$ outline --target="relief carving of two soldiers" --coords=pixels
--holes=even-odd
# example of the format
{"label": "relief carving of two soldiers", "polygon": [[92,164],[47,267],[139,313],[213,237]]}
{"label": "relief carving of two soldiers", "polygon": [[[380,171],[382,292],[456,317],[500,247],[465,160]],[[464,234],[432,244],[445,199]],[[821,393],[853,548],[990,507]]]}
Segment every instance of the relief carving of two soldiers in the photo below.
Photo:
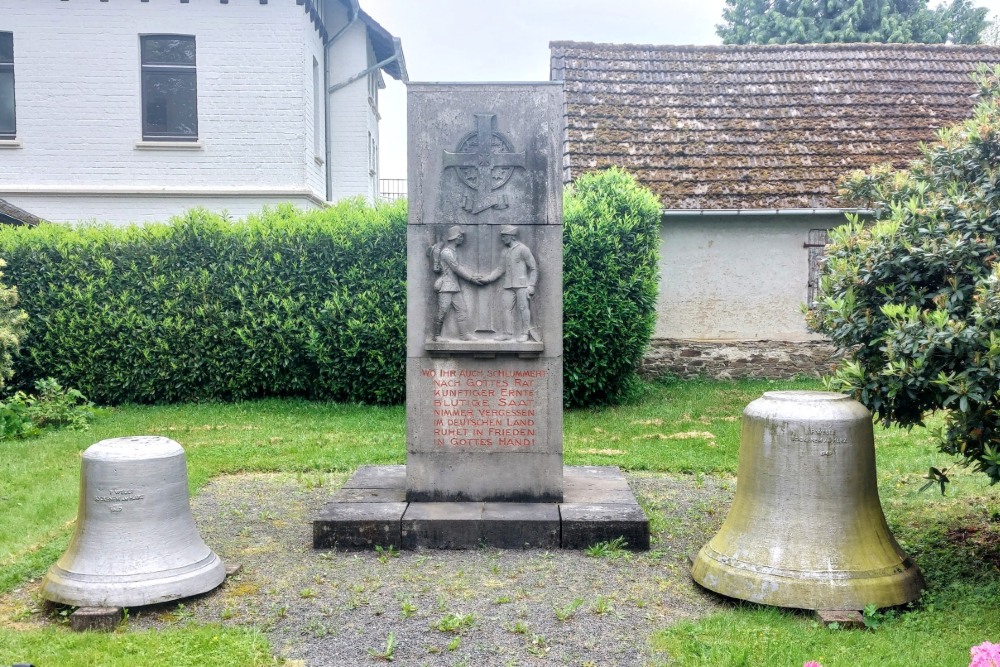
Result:
{"label": "relief carving of two soldiers", "polygon": [[448,228],[444,240],[431,247],[433,271],[440,274],[433,285],[439,299],[434,317],[432,340],[441,340],[444,323],[450,311],[454,311],[459,338],[464,341],[477,340],[469,326],[469,309],[462,291],[460,279],[481,287],[502,279],[500,307],[504,330],[493,340],[523,342],[531,340],[541,342],[540,334],[531,322],[531,300],[534,295],[538,274],[536,262],[531,250],[517,239],[518,229],[510,224],[500,228],[500,238],[505,247],[501,254],[499,265],[486,276],[473,273],[460,263],[456,250],[465,240],[465,232],[458,225]]}

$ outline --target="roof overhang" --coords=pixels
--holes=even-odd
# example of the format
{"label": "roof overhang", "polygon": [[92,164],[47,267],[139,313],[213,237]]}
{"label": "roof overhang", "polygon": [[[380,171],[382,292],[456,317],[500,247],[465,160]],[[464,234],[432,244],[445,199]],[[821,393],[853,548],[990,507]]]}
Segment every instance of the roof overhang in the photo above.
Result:
{"label": "roof overhang", "polygon": [[381,68],[388,74],[399,81],[408,82],[408,76],[400,39],[395,37],[364,11],[359,9],[357,14],[367,28],[372,44],[376,60],[380,62],[389,61]]}
{"label": "roof overhang", "polygon": [[766,216],[789,216],[838,215],[852,214],[869,215],[873,213],[873,209],[853,208],[795,208],[765,209],[750,208],[746,209],[660,209],[661,217],[674,217],[678,216],[695,217],[703,216],[707,217]]}
{"label": "roof overhang", "polygon": [[5,224],[35,226],[42,222],[41,218],[10,203],[3,199],[0,199],[0,224]]}

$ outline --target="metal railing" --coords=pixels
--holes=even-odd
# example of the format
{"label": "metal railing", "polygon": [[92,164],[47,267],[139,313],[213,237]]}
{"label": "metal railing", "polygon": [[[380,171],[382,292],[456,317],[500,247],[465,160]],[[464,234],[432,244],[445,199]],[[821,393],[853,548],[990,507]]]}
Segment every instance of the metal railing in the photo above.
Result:
{"label": "metal railing", "polygon": [[407,179],[380,179],[379,184],[379,196],[382,201],[393,201],[400,198],[405,198],[407,195]]}

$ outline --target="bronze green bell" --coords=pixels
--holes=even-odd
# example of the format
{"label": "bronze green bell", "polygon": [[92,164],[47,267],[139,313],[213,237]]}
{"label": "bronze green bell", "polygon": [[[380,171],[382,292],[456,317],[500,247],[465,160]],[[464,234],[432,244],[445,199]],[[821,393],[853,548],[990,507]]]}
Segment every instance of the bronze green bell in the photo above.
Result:
{"label": "bronze green bell", "polygon": [[871,413],[861,404],[842,394],[811,391],[771,391],[748,405],[743,414],[737,486],[733,505],[720,531],[698,552],[691,573],[697,583],[721,595],[773,606],[821,610],[860,610],[870,603],[881,609],[915,600],[924,586],[922,575],[889,532],[878,497]]}

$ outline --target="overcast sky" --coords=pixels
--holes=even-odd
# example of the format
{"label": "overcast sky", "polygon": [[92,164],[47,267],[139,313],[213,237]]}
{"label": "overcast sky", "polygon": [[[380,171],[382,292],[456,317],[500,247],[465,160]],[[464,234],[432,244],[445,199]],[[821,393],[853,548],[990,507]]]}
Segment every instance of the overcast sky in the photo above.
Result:
{"label": "overcast sky", "polygon": [[[360,0],[362,8],[402,42],[410,81],[547,81],[549,77],[549,42],[562,40],[641,44],[720,44],[714,26],[721,21],[724,0]],[[386,76],[387,88],[380,93],[380,178],[405,178],[405,86]],[[1000,0],[974,0],[975,5],[989,8],[994,14],[1000,10]]]}

